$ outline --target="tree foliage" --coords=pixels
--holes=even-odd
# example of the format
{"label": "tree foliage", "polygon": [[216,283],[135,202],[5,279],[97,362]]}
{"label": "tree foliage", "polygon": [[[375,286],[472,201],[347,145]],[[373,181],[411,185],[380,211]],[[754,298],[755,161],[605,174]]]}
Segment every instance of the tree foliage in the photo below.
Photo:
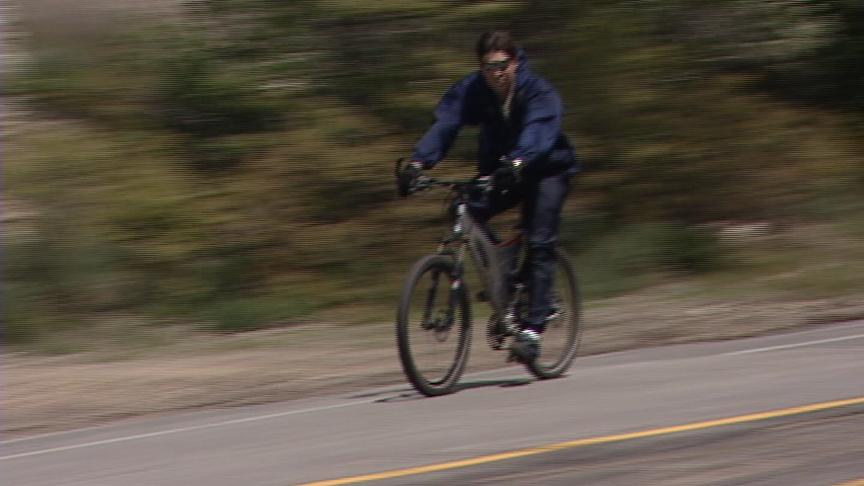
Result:
{"label": "tree foliage", "polygon": [[[406,154],[431,120],[432,108],[449,84],[475,68],[472,45],[481,30],[511,28],[523,43],[535,70],[552,80],[567,104],[566,130],[576,142],[586,169],[577,182],[565,225],[577,226],[574,247],[585,251],[595,242],[628,241],[628,262],[639,260],[636,270],[705,271],[718,265],[721,249],[703,228],[717,221],[758,219],[795,220],[822,201],[859,200],[863,184],[861,117],[864,112],[864,7],[854,0],[695,1],[691,0],[487,1],[197,0],[184,3],[175,18],[143,18],[91,35],[60,38],[25,18],[15,27],[30,34],[17,46],[29,54],[6,81],[7,92],[35,112],[35,129],[9,142],[9,196],[37,209],[28,236],[7,242],[14,259],[8,288],[20,299],[15,309],[17,322],[46,320],[59,314],[32,310],[52,307],[82,314],[118,309],[204,316],[220,329],[249,328],[307,313],[368,287],[365,298],[394,291],[402,264],[435,236],[431,227],[439,202],[420,198],[408,206],[393,202],[390,160]],[[468,171],[475,142],[463,136],[443,170]],[[33,326],[10,326],[20,337],[33,336]]]}

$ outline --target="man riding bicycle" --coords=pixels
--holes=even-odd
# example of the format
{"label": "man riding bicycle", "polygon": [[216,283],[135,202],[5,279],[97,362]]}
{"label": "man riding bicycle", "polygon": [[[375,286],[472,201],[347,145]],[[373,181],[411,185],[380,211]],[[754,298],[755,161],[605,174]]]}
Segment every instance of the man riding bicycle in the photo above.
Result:
{"label": "man riding bicycle", "polygon": [[472,216],[480,222],[485,222],[495,215],[522,202],[522,231],[528,246],[528,285],[532,288],[529,312],[515,339],[513,350],[521,360],[532,361],[539,355],[541,334],[554,313],[552,290],[555,272],[555,247],[558,243],[560,215],[569,187],[570,177],[578,171],[575,151],[561,130],[563,106],[559,95],[549,82],[531,73],[524,53],[506,31],[486,32],[478,39],[475,50],[481,69],[457,82],[446,92],[435,110],[436,121],[417,144],[411,162],[400,174],[400,187],[410,189],[426,169],[430,169],[445,157],[463,125],[480,125],[478,171],[480,176],[491,176],[496,190],[490,194],[479,194],[469,205]]}

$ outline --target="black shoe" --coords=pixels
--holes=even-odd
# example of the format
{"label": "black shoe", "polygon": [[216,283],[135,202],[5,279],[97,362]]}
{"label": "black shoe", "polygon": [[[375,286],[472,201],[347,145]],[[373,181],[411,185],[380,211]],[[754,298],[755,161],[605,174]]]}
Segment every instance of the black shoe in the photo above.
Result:
{"label": "black shoe", "polygon": [[540,349],[541,335],[536,331],[529,329],[522,329],[516,333],[514,340],[511,346],[511,352],[515,359],[520,362],[525,363],[533,362],[540,355]]}
{"label": "black shoe", "polygon": [[544,320],[545,323],[561,318],[563,314],[560,308],[556,304],[556,306],[551,307],[548,314]]}

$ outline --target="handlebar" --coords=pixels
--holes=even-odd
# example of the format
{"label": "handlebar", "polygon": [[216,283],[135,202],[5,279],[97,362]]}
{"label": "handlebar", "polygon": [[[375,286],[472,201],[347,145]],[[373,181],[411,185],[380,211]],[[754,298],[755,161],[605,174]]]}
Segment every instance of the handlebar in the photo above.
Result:
{"label": "handlebar", "polygon": [[421,176],[417,181],[415,188],[415,192],[432,188],[438,186],[447,187],[456,191],[468,189],[490,190],[492,186],[492,182],[490,177],[486,176],[473,179],[457,180],[438,179],[426,176]]}
{"label": "handlebar", "polygon": [[[488,176],[483,176],[470,179],[439,179],[423,175],[421,175],[412,187],[409,193],[414,193],[436,187],[447,187],[453,191],[460,192],[475,189],[487,192],[493,189],[492,177]],[[397,177],[402,168],[403,159],[397,160],[395,169]]]}

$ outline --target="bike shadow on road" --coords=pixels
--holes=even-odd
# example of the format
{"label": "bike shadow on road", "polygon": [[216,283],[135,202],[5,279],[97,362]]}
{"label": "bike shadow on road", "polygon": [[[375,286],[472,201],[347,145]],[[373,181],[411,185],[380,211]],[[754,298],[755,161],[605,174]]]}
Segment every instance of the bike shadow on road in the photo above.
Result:
{"label": "bike shadow on road", "polygon": [[[510,379],[482,380],[469,381],[457,384],[454,388],[453,393],[459,392],[475,388],[494,387],[508,387],[523,386],[532,383],[537,380],[529,378],[514,378]],[[399,390],[390,390],[354,396],[350,398],[370,398],[376,395],[382,395],[382,398],[373,401],[373,403],[387,403],[419,400],[429,398],[411,389],[403,389]]]}

